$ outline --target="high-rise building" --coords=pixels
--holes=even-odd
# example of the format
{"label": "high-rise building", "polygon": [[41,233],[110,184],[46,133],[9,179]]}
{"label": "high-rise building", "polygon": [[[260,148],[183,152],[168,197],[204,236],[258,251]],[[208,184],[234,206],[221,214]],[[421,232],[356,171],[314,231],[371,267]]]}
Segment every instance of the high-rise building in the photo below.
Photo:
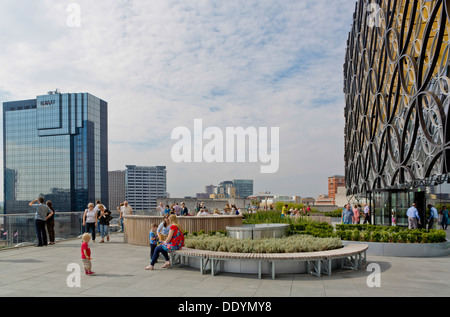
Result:
{"label": "high-rise building", "polygon": [[126,199],[131,206],[136,211],[154,211],[157,205],[157,198],[163,198],[167,197],[166,174],[166,166],[153,166],[155,167],[145,166],[127,165],[126,174]]}
{"label": "high-rise building", "polygon": [[108,149],[107,102],[87,93],[61,93],[57,91],[28,100],[12,101],[3,103],[3,137],[5,214],[30,212],[29,202],[40,196],[52,201],[56,211],[78,211],[85,210],[88,203],[99,200],[108,205]]}
{"label": "high-rise building", "polygon": [[126,175],[125,171],[120,170],[116,171],[108,171],[109,187],[109,207],[111,211],[114,211],[120,204],[126,200]]}
{"label": "high-rise building", "polygon": [[236,196],[240,198],[246,198],[253,195],[253,180],[240,180],[237,179],[233,180],[234,187],[236,188]]}

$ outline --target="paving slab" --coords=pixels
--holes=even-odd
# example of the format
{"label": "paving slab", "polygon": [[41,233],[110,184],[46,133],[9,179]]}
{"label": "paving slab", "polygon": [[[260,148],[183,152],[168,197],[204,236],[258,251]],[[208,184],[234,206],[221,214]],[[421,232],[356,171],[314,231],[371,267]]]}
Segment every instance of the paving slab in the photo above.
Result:
{"label": "paving slab", "polygon": [[[152,297],[156,298],[169,297],[186,298],[190,297],[219,298],[255,298],[318,297],[389,297],[394,296],[417,297],[450,297],[450,257],[416,258],[372,256],[367,257],[367,266],[356,271],[336,271],[330,276],[323,275],[319,278],[306,274],[278,274],[274,281],[266,274],[262,279],[258,279],[256,274],[246,274],[224,273],[214,276],[207,274],[201,275],[197,269],[178,267],[162,269],[163,259],[158,263],[154,271],[143,270],[149,261],[149,247],[135,246],[124,243],[122,234],[113,234],[110,242],[100,243],[91,243],[93,270],[96,274],[92,276],[86,276],[83,271],[80,256],[81,241],[77,239],[62,241],[55,245],[43,247],[25,247],[0,251],[0,297]],[[70,267],[75,267],[82,270],[76,285],[75,271]],[[369,269],[371,264],[377,269]]]}

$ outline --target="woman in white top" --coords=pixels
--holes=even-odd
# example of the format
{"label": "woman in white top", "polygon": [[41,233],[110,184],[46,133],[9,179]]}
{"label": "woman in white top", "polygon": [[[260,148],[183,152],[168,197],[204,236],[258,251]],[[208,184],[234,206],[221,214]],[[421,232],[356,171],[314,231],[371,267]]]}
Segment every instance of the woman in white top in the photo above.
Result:
{"label": "woman in white top", "polygon": [[94,204],[93,203],[89,203],[88,205],[88,209],[85,210],[83,218],[83,228],[85,225],[85,232],[90,232],[91,230],[92,241],[95,242],[95,236],[97,223],[96,212],[94,208]]}

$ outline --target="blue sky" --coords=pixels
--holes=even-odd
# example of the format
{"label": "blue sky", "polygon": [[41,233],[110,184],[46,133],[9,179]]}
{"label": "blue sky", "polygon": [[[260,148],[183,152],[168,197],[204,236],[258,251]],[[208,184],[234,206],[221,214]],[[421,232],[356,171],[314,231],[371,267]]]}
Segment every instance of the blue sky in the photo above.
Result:
{"label": "blue sky", "polygon": [[[282,1],[269,0],[221,1],[200,0],[166,1],[113,1],[1,0],[0,5],[0,66],[0,101],[29,99],[57,88],[64,92],[90,92],[109,103],[109,170],[124,169],[126,164],[145,165],[166,165],[168,170],[168,191],[173,198],[204,191],[204,186],[232,179],[254,179],[255,191],[270,191],[274,194],[316,196],[327,191],[327,176],[344,173],[344,103],[342,69],[347,37],[350,30],[355,2],[346,0]],[[192,128],[195,118],[202,119],[204,127],[280,127],[280,168],[276,174],[260,174],[260,163],[173,163],[170,154],[175,141],[170,139],[172,129],[179,126]],[[81,9],[81,27],[71,29],[67,24],[69,2],[78,4]]]}

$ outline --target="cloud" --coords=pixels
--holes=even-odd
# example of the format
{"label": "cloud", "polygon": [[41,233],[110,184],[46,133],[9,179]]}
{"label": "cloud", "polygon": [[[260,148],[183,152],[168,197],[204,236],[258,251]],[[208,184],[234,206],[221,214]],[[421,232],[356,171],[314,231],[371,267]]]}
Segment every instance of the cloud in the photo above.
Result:
{"label": "cloud", "polygon": [[[174,196],[192,195],[203,190],[205,185],[218,183],[229,178],[250,178],[255,180],[255,191],[268,190],[276,193],[316,196],[326,190],[328,175],[343,174],[344,97],[342,91],[342,68],[345,46],[355,4],[346,0],[332,1],[261,1],[255,0],[209,1],[98,1],[78,0],[81,10],[81,28],[67,27],[67,2],[53,0],[39,1],[23,1],[3,0],[0,4],[0,41],[5,45],[0,54],[0,92],[1,101],[32,98],[58,87],[63,92],[89,92],[107,101],[109,106],[110,169],[124,169],[126,164],[168,165],[168,191]],[[194,118],[203,118],[204,126],[231,127],[280,127],[280,168],[278,174],[260,175],[258,164],[175,164],[170,158],[170,149],[175,142],[169,139],[172,129],[179,126],[192,127]]]}

